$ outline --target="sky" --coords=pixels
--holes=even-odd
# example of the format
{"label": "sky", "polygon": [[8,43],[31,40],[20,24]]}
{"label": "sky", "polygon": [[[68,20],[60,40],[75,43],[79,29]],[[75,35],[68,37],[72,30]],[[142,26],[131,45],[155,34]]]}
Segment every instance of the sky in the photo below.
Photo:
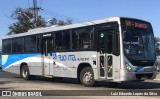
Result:
{"label": "sky", "polygon": [[[45,20],[49,20],[53,17],[55,17],[59,19],[64,19],[71,18],[76,22],[89,21],[108,17],[119,16],[131,17],[140,19],[148,21],[151,23],[155,34],[155,36],[160,37],[160,0],[37,0],[39,6],[43,8],[39,13]],[[15,22],[10,16],[15,9],[16,8],[18,7],[25,8],[33,7],[32,0],[1,0],[0,3],[0,38],[4,38],[2,37],[9,32],[9,28],[8,30],[9,25],[10,25]]]}

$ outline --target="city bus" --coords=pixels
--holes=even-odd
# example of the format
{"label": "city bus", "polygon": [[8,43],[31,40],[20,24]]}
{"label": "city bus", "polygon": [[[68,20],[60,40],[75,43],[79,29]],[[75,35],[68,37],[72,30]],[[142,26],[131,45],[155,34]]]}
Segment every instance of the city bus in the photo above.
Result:
{"label": "city bus", "polygon": [[76,78],[82,85],[87,86],[92,86],[98,81],[104,81],[112,83],[119,83],[125,81],[139,81],[156,78],[156,63],[155,65],[156,57],[154,39],[154,35],[151,24],[149,22],[142,20],[133,18],[121,17],[111,17],[87,22],[79,23],[63,26],[54,26],[48,27],[29,30],[28,32],[19,34],[9,35],[3,38],[2,43],[2,70],[18,74],[25,80],[32,79],[36,76],[43,76],[52,78],[59,77]]}

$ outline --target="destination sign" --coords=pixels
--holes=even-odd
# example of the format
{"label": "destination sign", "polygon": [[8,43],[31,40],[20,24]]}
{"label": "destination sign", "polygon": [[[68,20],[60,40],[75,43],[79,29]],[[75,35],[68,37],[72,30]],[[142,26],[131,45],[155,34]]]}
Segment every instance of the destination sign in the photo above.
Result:
{"label": "destination sign", "polygon": [[129,27],[142,28],[147,29],[148,28],[148,24],[140,22],[133,21],[127,20],[125,21],[125,25]]}

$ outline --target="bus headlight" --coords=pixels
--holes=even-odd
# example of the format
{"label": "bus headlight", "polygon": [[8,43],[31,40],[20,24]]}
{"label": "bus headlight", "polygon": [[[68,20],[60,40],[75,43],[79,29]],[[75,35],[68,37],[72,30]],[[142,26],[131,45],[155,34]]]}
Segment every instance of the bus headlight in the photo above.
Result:
{"label": "bus headlight", "polygon": [[125,64],[127,69],[131,71],[132,69],[128,63]]}

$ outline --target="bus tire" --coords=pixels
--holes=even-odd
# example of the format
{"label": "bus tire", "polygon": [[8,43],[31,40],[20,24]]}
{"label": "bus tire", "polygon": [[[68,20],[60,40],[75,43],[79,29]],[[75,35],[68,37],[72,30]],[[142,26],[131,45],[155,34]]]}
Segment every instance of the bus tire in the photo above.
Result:
{"label": "bus tire", "polygon": [[21,69],[21,77],[25,80],[29,80],[30,79],[30,75],[28,66],[26,65],[24,65]]}
{"label": "bus tire", "polygon": [[94,78],[94,74],[92,68],[90,67],[86,67],[82,69],[80,73],[80,80],[81,84],[82,84],[87,87],[89,87],[93,86],[95,82]]}

